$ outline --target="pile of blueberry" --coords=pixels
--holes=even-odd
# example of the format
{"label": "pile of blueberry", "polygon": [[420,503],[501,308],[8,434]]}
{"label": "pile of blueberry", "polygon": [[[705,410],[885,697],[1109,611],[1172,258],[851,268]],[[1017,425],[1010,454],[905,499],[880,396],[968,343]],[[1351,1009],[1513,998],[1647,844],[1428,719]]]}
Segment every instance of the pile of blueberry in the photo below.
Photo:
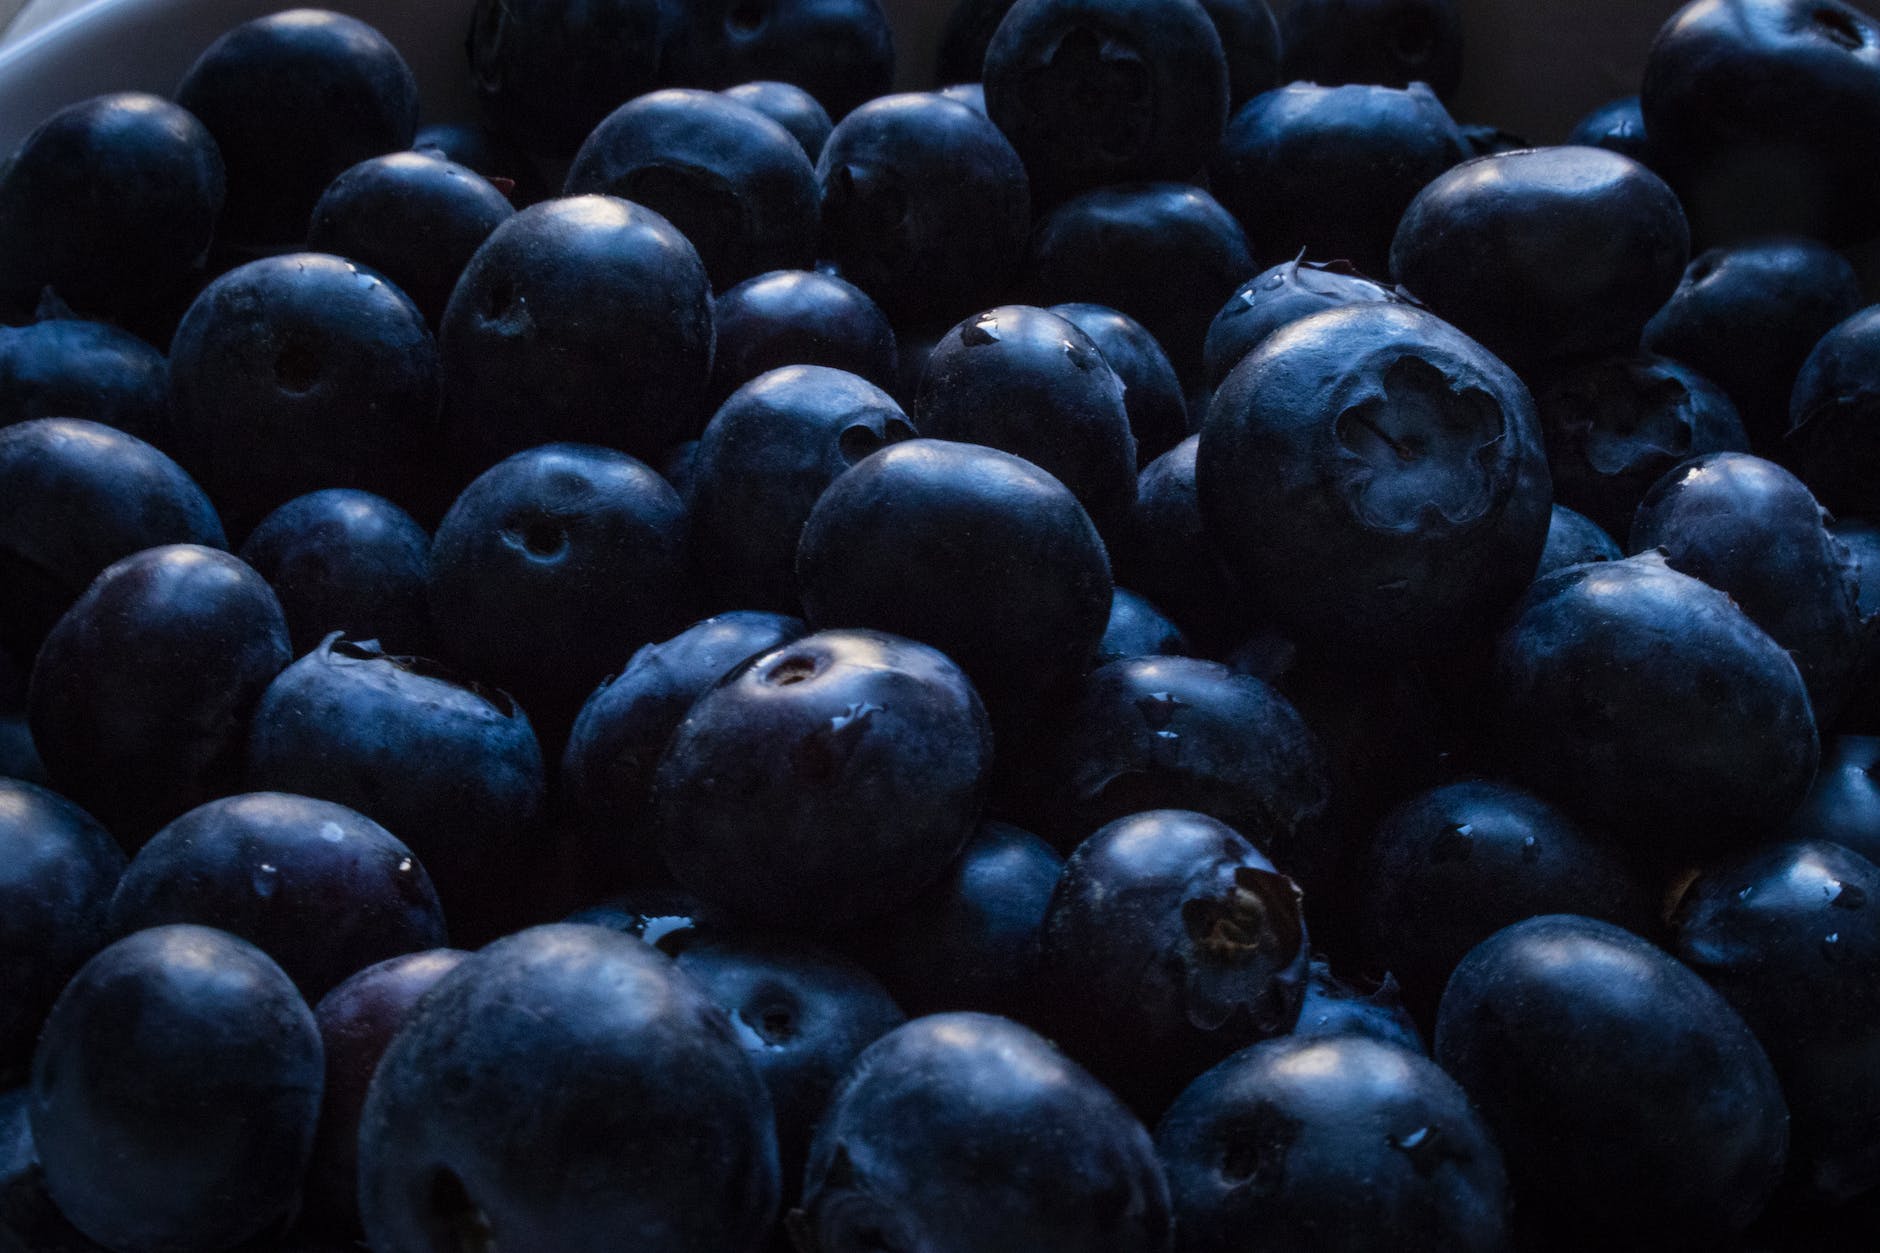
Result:
{"label": "pile of blueberry", "polygon": [[1599,110],[1561,147],[1451,117],[1464,34],[1452,1],[1146,0],[963,0],[950,20],[932,93],[893,94],[893,41],[878,0],[478,0],[464,46],[482,120],[425,124],[401,53],[361,20],[301,9],[242,24],[203,50],[172,96],[109,94],[57,111],[0,168],[0,1253],[1530,1253],[1874,1250],[1880,1238],[1880,331],[1871,237],[1880,231],[1880,24],[1839,0],[1693,0],[1657,35],[1639,96]]}

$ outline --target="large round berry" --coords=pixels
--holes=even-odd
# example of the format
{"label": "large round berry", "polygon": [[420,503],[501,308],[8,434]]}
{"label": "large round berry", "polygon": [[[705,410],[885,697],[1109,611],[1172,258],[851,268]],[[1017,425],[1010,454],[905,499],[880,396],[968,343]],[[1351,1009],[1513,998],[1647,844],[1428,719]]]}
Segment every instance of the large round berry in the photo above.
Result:
{"label": "large round berry", "polygon": [[652,93],[624,104],[597,127],[580,149],[567,178],[566,195],[608,194],[632,201],[662,214],[694,244],[716,287],[723,290],[751,277],[778,269],[806,267],[813,261],[819,230],[819,196],[813,167],[803,149],[782,127],[757,111],[716,92],[676,88]]}
{"label": "large round berry", "polygon": [[232,533],[242,535],[271,510],[306,492],[332,487],[363,488],[392,498],[421,516],[435,517],[450,484],[439,472],[439,363],[437,346],[420,310],[388,280],[361,265],[328,254],[294,253],[248,263],[215,280],[190,306],[171,345],[172,427],[168,444],[227,516]]}
{"label": "large round berry", "polygon": [[444,1232],[460,1246],[601,1252],[627,1245],[653,1253],[756,1253],[773,1219],[779,1187],[775,1137],[766,1091],[723,1014],[667,957],[640,941],[593,926],[555,925],[513,934],[465,960],[436,984],[385,1054],[369,1088],[360,1124],[360,1207],[370,1247],[385,1253],[434,1253]]}
{"label": "large round berry", "polygon": [[520,212],[497,228],[469,262],[443,316],[439,338],[446,408],[461,446],[448,451],[474,475],[504,456],[545,443],[565,440],[605,445],[648,459],[700,430],[714,347],[710,283],[696,249],[669,221],[650,209],[611,197],[590,195],[550,201]]}
{"label": "large round berry", "polygon": [[655,782],[660,853],[677,879],[703,896],[755,921],[828,928],[882,914],[916,897],[958,853],[975,825],[991,754],[990,735],[981,701],[957,666],[930,647],[873,631],[825,631],[758,655],[698,701],[668,743]]}
{"label": "large round berry", "polygon": [[807,616],[816,627],[866,626],[920,639],[946,652],[992,700],[1049,691],[1081,674],[1100,640],[1108,618],[1112,589],[1107,553],[1092,521],[1070,491],[1051,475],[1020,458],[988,448],[933,440],[909,440],[875,453],[836,480],[820,498],[803,531],[796,565]]}
{"label": "large round berry", "polygon": [[445,920],[427,873],[404,844],[377,823],[342,805],[282,793],[252,793],[210,801],[170,823],[136,854],[112,898],[110,920],[116,935],[178,922],[212,926],[252,942],[280,964],[311,1004],[356,971],[391,957],[443,944]]}
{"label": "large round berry", "polygon": [[1059,1023],[1058,1038],[1139,1111],[1157,1113],[1197,1073],[1249,1043],[1289,1032],[1298,1018],[1306,981],[1309,947],[1298,887],[1234,829],[1199,813],[1161,808],[1133,815],[1100,828],[1071,855],[1046,910],[1042,935],[1043,968]]}
{"label": "large round berry", "polygon": [[812,1145],[802,1208],[788,1219],[799,1247],[846,1253],[885,1248],[1022,1248],[1038,1253],[1157,1253],[1169,1247],[1168,1191],[1146,1131],[1109,1091],[1044,1039],[1014,1022],[973,1012],[920,1018],[887,1035],[863,1053],[833,1096]]}
{"label": "large round berry", "polygon": [[1318,1253],[1363,1249],[1383,1230],[1402,1253],[1498,1253],[1507,1245],[1507,1176],[1492,1137],[1461,1088],[1435,1064],[1407,1049],[1358,1035],[1269,1040],[1232,1056],[1198,1078],[1166,1113],[1156,1131],[1157,1152],[1168,1174],[1184,1251],[1230,1253],[1243,1248],[1243,1233],[1256,1230],[1275,1247]]}
{"label": "large round berry", "polygon": [[1532,400],[1518,377],[1475,342],[1422,310],[1396,304],[1364,303],[1321,313],[1283,327],[1240,363],[1216,395],[1203,428],[1195,469],[1201,505],[1222,552],[1262,611],[1302,633],[1402,654],[1449,647],[1457,636],[1487,632],[1524,589],[1540,556],[1550,518],[1549,479]]}
{"label": "large round berry", "polygon": [[286,1219],[295,1205],[312,1145],[323,1086],[323,1049],[312,1014],[286,975],[257,948],[224,932],[181,924],[141,931],[105,949],[78,972],[54,1006],[34,1059],[31,1116],[33,1140],[49,1192],[63,1215],[87,1236],[110,1249],[141,1253],[188,1248],[230,1248]]}
{"label": "large round berry", "polygon": [[1761,838],[1802,801],[1815,772],[1819,748],[1812,707],[1795,661],[1722,592],[1676,571],[1655,551],[1622,561],[1569,567],[1537,583],[1499,644],[1495,680],[1501,706],[1502,750],[1524,779],[1587,821],[1627,834],[1628,841],[1644,849],[1713,849],[1737,840]]}
{"label": "large round berry", "polygon": [[1221,39],[1206,11],[1193,0],[1017,0],[990,41],[984,68],[987,111],[1022,156],[1040,200],[1053,201],[1096,186],[1142,180],[1190,177],[1204,164],[1225,123],[1230,87]]}
{"label": "large round berry", "polygon": [[98,817],[128,848],[138,847],[162,825],[204,801],[237,790],[249,720],[262,693],[291,659],[287,628],[277,597],[257,573],[225,552],[184,543],[142,550],[105,569],[47,636],[33,669],[30,703],[32,735],[56,787]]}
{"label": "large round berry", "polygon": [[998,301],[1022,260],[1030,221],[1030,193],[1025,168],[1007,138],[985,116],[964,105],[932,94],[918,92],[875,99],[841,120],[824,147],[816,169],[822,190],[823,252],[841,276],[868,293],[899,326],[923,321],[944,324]]}
{"label": "large round berry", "polygon": [[693,596],[685,559],[685,506],[669,484],[644,464],[621,452],[590,445],[550,444],[511,456],[472,481],[446,515],[433,541],[426,587],[434,629],[448,656],[471,673],[515,695],[544,734],[559,738],[595,685],[641,646],[676,631],[690,619]]}
{"label": "large round berry", "polygon": [[1689,255],[1689,230],[1677,197],[1661,179],[1637,161],[1603,149],[1558,147],[1507,152],[1466,161],[1431,182],[1409,203],[1389,253],[1393,277],[1433,309],[1512,363],[1522,364],[1632,346],[1647,321],[1675,290]]}
{"label": "large round berry", "polygon": [[227,203],[217,229],[224,238],[259,244],[291,243],[304,237],[310,212],[324,189],[342,172],[360,161],[406,148],[415,136],[419,107],[417,82],[397,49],[377,30],[356,18],[320,9],[300,8],[275,13],[235,26],[202,53],[177,87],[176,101],[200,120],[214,138],[227,169]]}
{"label": "large round berry", "polygon": [[1871,235],[1867,207],[1880,192],[1880,154],[1869,143],[1848,141],[1880,125],[1880,28],[1862,8],[1836,0],[1693,0],[1669,19],[1650,46],[1640,101],[1655,158],[1686,204],[1701,238],[1719,244],[1775,235],[1797,235],[1841,243]]}
{"label": "large round berry", "polygon": [[107,317],[146,318],[175,302],[207,255],[227,187],[222,154],[201,121],[182,107],[153,95],[121,92],[73,104],[53,114],[29,136],[0,176],[0,305],[9,320],[30,316],[48,288],[71,309]]}
{"label": "large round berry", "polygon": [[1788,1142],[1788,1113],[1775,1072],[1742,1018],[1696,974],[1647,942],[1615,926],[1575,915],[1546,915],[1505,928],[1471,951],[1445,991],[1436,1031],[1435,1058],[1467,1090],[1506,1159],[1517,1211],[1545,1230],[1572,1235],[1581,1248],[1609,1240],[1662,1247],[1715,1247],[1756,1217],[1781,1175]]}

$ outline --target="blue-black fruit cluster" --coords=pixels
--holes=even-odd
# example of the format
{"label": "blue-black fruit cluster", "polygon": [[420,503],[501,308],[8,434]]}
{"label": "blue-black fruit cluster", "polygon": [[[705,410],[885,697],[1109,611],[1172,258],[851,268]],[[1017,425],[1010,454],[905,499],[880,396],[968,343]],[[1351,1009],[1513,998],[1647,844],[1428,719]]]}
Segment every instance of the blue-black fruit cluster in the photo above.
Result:
{"label": "blue-black fruit cluster", "polygon": [[1584,66],[1595,111],[1537,144],[1467,110],[1488,6],[1443,0],[956,0],[932,65],[908,65],[884,0],[469,0],[453,47],[402,47],[355,15],[288,9],[181,52],[171,87],[59,102],[0,167],[0,1253],[1834,1253],[1880,1247],[1880,303],[1880,23],[1840,0],[1693,0],[1663,24],[1636,84]]}

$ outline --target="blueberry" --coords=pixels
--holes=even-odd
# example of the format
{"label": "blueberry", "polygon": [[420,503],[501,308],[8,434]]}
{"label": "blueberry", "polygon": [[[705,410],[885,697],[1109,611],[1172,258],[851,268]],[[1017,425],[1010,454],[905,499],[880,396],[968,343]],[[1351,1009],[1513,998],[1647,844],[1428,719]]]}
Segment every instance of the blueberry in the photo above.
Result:
{"label": "blueberry", "polygon": [[1880,514],[1880,495],[1873,471],[1880,462],[1880,423],[1876,419],[1874,379],[1880,375],[1880,306],[1869,306],[1830,329],[1809,353],[1795,381],[1790,404],[1790,429],[1779,453],[1828,509],[1862,515]]}
{"label": "blueberry", "polygon": [[1613,100],[1589,112],[1576,124],[1567,141],[1571,145],[1605,148],[1647,165],[1651,165],[1651,149],[1643,117],[1640,98],[1635,95]]}
{"label": "blueberry", "polygon": [[799,1248],[826,1253],[858,1253],[897,1248],[1021,1248],[1038,1253],[1160,1253],[1170,1242],[1169,1193],[1146,1130],[1107,1090],[1038,1035],[1006,1019],[962,1012],[921,1018],[891,1033],[865,1051],[838,1088],[813,1141],[802,1206],[788,1221]]}
{"label": "blueberry", "polygon": [[1602,529],[1589,518],[1563,505],[1554,505],[1545,546],[1535,576],[1537,580],[1569,566],[1588,562],[1618,560],[1624,555],[1620,546]]}
{"label": "blueberry", "polygon": [[1230,87],[1222,42],[1206,10],[1192,0],[1019,0],[1002,21],[988,48],[983,77],[989,114],[1024,159],[1036,197],[1044,204],[1105,184],[1190,177],[1205,163],[1226,121]]}
{"label": "blueberry", "polygon": [[1100,828],[1073,851],[1047,906],[1042,936],[1043,968],[1065,1045],[1137,1109],[1159,1113],[1192,1076],[1248,1043],[1289,1032],[1297,1020],[1306,982],[1309,951],[1299,889],[1236,830],[1201,813],[1151,808]]}
{"label": "blueberry", "polygon": [[325,1057],[325,1080],[319,1127],[307,1173],[305,1204],[308,1223],[353,1235],[359,1230],[358,1187],[358,1131],[371,1077],[394,1036],[413,1018],[424,995],[470,955],[456,950],[436,949],[394,957],[361,970],[320,998],[314,1012]]}
{"label": "blueberry", "polygon": [[751,278],[717,297],[714,307],[717,341],[711,390],[714,403],[720,404],[737,389],[766,372],[790,365],[817,365],[848,371],[883,389],[894,389],[898,375],[896,337],[886,317],[863,291],[840,278],[812,271],[782,270]]}
{"label": "blueberry", "polygon": [[383,274],[412,299],[429,324],[435,327],[466,264],[489,235],[515,211],[503,193],[473,170],[427,152],[405,152],[372,158],[345,171],[328,187],[314,207],[307,240],[310,250],[343,256]]}
{"label": "blueberry", "polygon": [[431,636],[424,591],[432,540],[410,515],[385,498],[352,489],[327,489],[293,499],[263,518],[241,547],[240,557],[270,582],[282,604],[296,657],[306,653],[337,629],[359,639],[376,639],[393,652],[426,652]]}
{"label": "blueberry", "polygon": [[1371,302],[1400,303],[1405,298],[1398,292],[1359,274],[1347,264],[1308,262],[1301,257],[1266,270],[1241,285],[1215,315],[1205,339],[1205,380],[1209,389],[1218,388],[1235,366],[1277,329],[1314,313],[1351,304]]}
{"label": "blueberry", "polygon": [[692,938],[677,950],[676,963],[726,1013],[733,1030],[769,1092],[776,1121],[780,1170],[785,1198],[793,1198],[800,1185],[811,1135],[838,1081],[865,1047],[903,1023],[906,1018],[882,984],[863,967],[835,952],[801,940],[741,935],[706,935]]}
{"label": "blueberry", "polygon": [[1137,320],[1164,348],[1184,384],[1200,374],[1202,344],[1212,318],[1232,292],[1255,270],[1244,233],[1231,214],[1203,189],[1177,182],[1100,188],[1059,205],[1037,223],[1022,289],[1034,304],[1085,302],[1110,306]]}
{"label": "blueberry", "polygon": [[1039,980],[1040,937],[1048,901],[1062,871],[1064,858],[1037,836],[1005,823],[987,821],[980,826],[955,861],[921,896],[857,935],[848,947],[875,970],[906,1009],[915,1014],[976,1010],[1035,1019],[1044,989]]}
{"label": "blueberry", "polygon": [[799,603],[794,561],[803,527],[826,487],[850,467],[885,446],[914,438],[916,432],[899,405],[875,385],[845,371],[810,365],[771,370],[743,386],[728,399],[706,428],[693,464],[690,521],[691,554],[717,605],[794,610]]}
{"label": "blueberry", "polygon": [[1864,857],[1832,843],[1780,843],[1709,867],[1687,888],[1670,919],[1674,952],[1723,995],[1756,1033],[1779,1077],[1792,1115],[1790,1173],[1796,1195],[1834,1204],[1850,1200],[1880,1182],[1880,1153],[1870,1133],[1880,1102],[1874,1059],[1880,1052],[1880,1004],[1876,1004],[1874,972],[1880,968],[1880,869]]}
{"label": "blueberry", "polygon": [[514,861],[526,857],[544,795],[543,759],[528,718],[507,694],[463,677],[432,660],[384,653],[375,643],[354,643],[335,634],[279,674],[256,707],[247,743],[247,787],[310,796],[351,807],[397,833],[429,870],[459,942],[473,943],[503,932],[514,903],[499,890]]}
{"label": "blueberry", "polygon": [[1421,1014],[1433,1010],[1452,971],[1477,943],[1504,927],[1541,914],[1568,913],[1603,919],[1643,935],[1654,926],[1655,901],[1644,880],[1613,848],[1585,834],[1573,820],[1541,798],[1512,785],[1485,779],[1444,785],[1409,798],[1384,820],[1368,844],[1358,909],[1364,921],[1370,962],[1379,969],[1387,968],[1402,982],[1411,1005]]}
{"label": "blueberry", "polygon": [[1397,656],[1453,648],[1457,637],[1486,632],[1527,586],[1544,545],[1551,503],[1538,421],[1526,386],[1481,346],[1427,312],[1403,305],[1361,302],[1287,324],[1242,361],[1216,394],[1203,428],[1196,464],[1200,503],[1221,552],[1258,606],[1285,627],[1317,640],[1359,645]]}
{"label": "blueberry", "polygon": [[1009,141],[987,117],[964,105],[932,94],[901,94],[872,101],[838,122],[818,161],[823,236],[821,250],[843,277],[869,294],[897,325],[950,323],[1001,298],[1023,259],[1032,206],[1024,167]]}
{"label": "blueberry", "polygon": [[145,318],[174,303],[206,260],[224,201],[224,160],[207,128],[187,110],[151,94],[121,93],[96,97],[56,111],[28,136],[0,175],[0,306],[11,322],[30,316],[48,287],[69,307],[112,320]]}
{"label": "blueberry", "polygon": [[132,334],[101,323],[56,318],[22,327],[0,327],[0,427],[34,419],[52,417],[81,418],[117,428],[142,439],[163,440],[167,432],[169,407],[168,363],[163,354]]}
{"label": "blueberry", "polygon": [[1391,241],[1404,211],[1426,184],[1465,158],[1464,141],[1449,113],[1424,83],[1405,89],[1359,85],[1326,87],[1300,82],[1259,95],[1235,113],[1209,166],[1215,195],[1240,220],[1257,255],[1274,262],[1300,253],[1345,260],[1367,275],[1387,274]]}
{"label": "blueberry", "polygon": [[1694,0],[1671,17],[1652,42],[1640,99],[1656,162],[1680,193],[1701,240],[1724,243],[1774,234],[1798,234],[1841,244],[1871,234],[1866,207],[1880,192],[1880,156],[1846,137],[1880,127],[1880,30],[1866,13],[1839,0]]}
{"label": "blueberry", "polygon": [[1392,275],[1433,310],[1518,367],[1580,354],[1631,349],[1649,318],[1673,293],[1689,257],[1689,229],[1676,196],[1657,175],[1630,158],[1602,149],[1559,146],[1475,158],[1440,176],[1419,192],[1404,214],[1391,249]]}
{"label": "blueberry", "polygon": [[47,1189],[65,1217],[88,1236],[115,1251],[230,1247],[282,1221],[294,1206],[311,1148],[323,1087],[321,1041],[311,1013],[289,979],[258,948],[205,926],[167,926],[137,933],[105,949],[83,967],[59,996],[34,1057],[31,1123]]}
{"label": "blueberry", "polygon": [[1608,922],[1551,914],[1508,927],[1481,943],[1459,966],[1443,996],[1434,1057],[1465,1089],[1502,1150],[1522,1224],[1588,1246],[1611,1239],[1624,1246],[1716,1248],[1756,1217],[1781,1175],[1788,1139],[1788,1116],[1776,1074],[1742,1018],[1694,973],[1648,943]]}
{"label": "blueberry", "polygon": [[1040,308],[1012,304],[988,310],[960,322],[937,345],[928,360],[913,413],[923,436],[995,447],[1025,459],[1060,480],[1075,496],[1103,532],[1113,532],[1135,500],[1136,448],[1124,399],[1124,384],[1091,337],[1067,320]]}
{"label": "blueberry", "polygon": [[795,138],[811,162],[816,162],[833,128],[833,122],[829,114],[812,94],[791,83],[759,80],[724,89],[722,94],[763,114],[780,125]]}
{"label": "blueberry", "polygon": [[1417,81],[1430,83],[1440,98],[1454,94],[1461,76],[1464,35],[1463,19],[1455,0],[1298,0],[1284,8],[1280,25],[1283,78],[1327,84],[1374,83],[1403,88]]}
{"label": "blueberry", "polygon": [[23,657],[31,657],[57,620],[106,566],[144,549],[168,543],[192,543],[219,549],[226,544],[221,524],[209,500],[181,468],[150,444],[113,428],[82,420],[40,419],[0,428],[0,578],[9,590],[0,617],[0,639]]}
{"label": "blueberry", "polygon": [[420,127],[412,143],[413,151],[432,154],[474,171],[499,188],[516,207],[526,207],[548,197],[548,192],[532,158],[518,147],[483,124],[476,122],[433,122]]}
{"label": "blueberry", "polygon": [[1101,666],[1111,661],[1140,656],[1186,656],[1191,652],[1190,645],[1177,624],[1144,598],[1119,587],[1114,591],[1110,618],[1097,652],[1094,666]]}
{"label": "blueberry", "polygon": [[625,835],[643,835],[650,804],[654,774],[665,745],[697,699],[742,661],[797,639],[806,632],[801,621],[775,614],[741,611],[706,619],[666,641],[647,645],[634,653],[621,674],[604,682],[590,697],[575,723],[562,760],[560,782],[565,797],[580,814]]}
{"label": "blueberry", "polygon": [[1235,614],[1228,610],[1242,600],[1205,524],[1194,479],[1199,436],[1191,436],[1143,468],[1139,476],[1137,500],[1127,525],[1111,546],[1118,581],[1165,609],[1193,635],[1210,642],[1233,634]]}
{"label": "blueberry", "polygon": [[654,779],[659,852],[676,880],[708,900],[752,921],[828,929],[878,916],[914,899],[957,855],[976,823],[991,757],[990,731],[979,698],[958,668],[933,648],[870,631],[824,631],[753,657],[695,704],[667,745]]}
{"label": "blueberry", "polygon": [[510,454],[557,440],[597,443],[647,458],[698,432],[712,363],[713,335],[710,284],[695,249],[669,222],[651,210],[609,197],[585,196],[537,204],[504,222],[472,258],[447,307],[439,335],[446,407],[476,472]]}
{"label": "blueberry", "polygon": [[358,487],[388,496],[416,513],[434,517],[441,503],[435,463],[440,439],[438,347],[420,312],[407,296],[377,273],[336,256],[295,252],[246,264],[217,279],[196,298],[179,327],[171,349],[172,450],[222,509],[232,531],[244,535],[263,515],[299,494],[330,487]]}
{"label": "blueberry", "polygon": [[1307,985],[1293,1036],[1304,1039],[1356,1035],[1394,1045],[1414,1053],[1427,1053],[1421,1034],[1403,1003],[1402,992],[1394,977],[1388,973],[1377,979],[1339,977],[1325,960],[1315,957],[1310,964]]}
{"label": "blueberry", "polygon": [[558,741],[596,684],[640,646],[668,635],[688,622],[693,595],[684,556],[685,509],[676,492],[650,468],[622,453],[589,445],[554,444],[511,456],[472,482],[444,518],[433,541],[427,588],[432,622],[448,658],[516,696],[545,735]]}
{"label": "blueberry", "polygon": [[0,1088],[18,1081],[45,1017],[64,984],[110,937],[106,916],[111,894],[125,865],[124,854],[105,829],[75,804],[30,783],[0,778],[0,926],[0,1083]]}
{"label": "blueberry", "polygon": [[107,567],[49,633],[33,667],[30,707],[32,736],[58,790],[91,811],[132,851],[167,822],[208,799],[232,792],[239,781],[250,715],[264,690],[291,658],[285,621],[275,595],[255,572],[229,554],[196,545],[176,544],[146,549]]}
{"label": "blueberry", "polygon": [[1343,1253],[1371,1249],[1383,1231],[1393,1249],[1431,1253],[1498,1253],[1507,1247],[1508,1181],[1499,1150],[1463,1090],[1436,1065],[1412,1050],[1360,1036],[1268,1040],[1235,1054],[1195,1080],[1163,1117],[1156,1131],[1157,1152],[1167,1172],[1183,1253],[1228,1253],[1246,1248],[1248,1232],[1269,1247],[1308,1253]]}
{"label": "blueberry", "polygon": [[341,805],[279,793],[251,793],[208,802],[170,823],[138,851],[112,897],[109,918],[114,935],[175,923],[208,925],[250,941],[278,962],[311,1004],[354,973],[381,960],[443,944],[444,919],[427,873],[401,841],[375,822]]}
{"label": "blueberry", "polygon": [[1534,399],[1539,414],[1557,501],[1581,513],[1621,543],[1629,537],[1638,508],[1654,484],[1686,459],[1708,454],[1747,452],[1750,440],[1730,399],[1716,384],[1676,361],[1641,353],[1594,356],[1534,377]]}
{"label": "blueberry", "polygon": [[880,0],[694,0],[682,7],[661,68],[668,81],[719,88],[756,79],[775,79],[801,87],[817,98],[831,116],[838,119],[870,100],[889,92],[894,79],[894,49],[887,16]]}
{"label": "blueberry", "polygon": [[476,0],[466,40],[471,82],[484,117],[499,134],[535,154],[560,157],[571,155],[596,125],[619,104],[654,88],[659,77],[662,43],[674,16],[660,0],[604,0],[572,6],[560,0]]}
{"label": "blueberry", "polygon": [[598,1253],[627,1239],[649,1253],[688,1250],[756,1253],[775,1213],[779,1183],[772,1115],[765,1089],[724,1016],[668,959],[643,943],[596,927],[556,924],[514,934],[475,954],[438,982],[385,1053],[367,1094],[360,1128],[360,1206],[369,1245],[382,1253],[428,1253],[440,1247],[535,1248]]}
{"label": "blueberry", "polygon": [[1865,632],[1857,595],[1860,569],[1825,527],[1823,511],[1803,484],[1780,466],[1743,453],[1718,453],[1691,459],[1661,478],[1642,503],[1630,534],[1632,550],[1659,549],[1673,568],[1720,589],[1792,656],[1801,672],[1819,723],[1829,726],[1845,699],[1860,662]]}
{"label": "blueberry", "polygon": [[1234,674],[1221,664],[1184,657],[1137,657],[1109,663],[1086,678],[1064,716],[1052,759],[1055,786],[1046,834],[1069,846],[1101,826],[1142,810],[1168,808],[1201,811],[1227,824],[1287,866],[1318,866],[1328,801],[1324,757],[1315,737],[1287,700],[1261,679]]}
{"label": "blueberry", "polygon": [[1124,384],[1124,403],[1137,451],[1137,461],[1144,465],[1176,445],[1189,433],[1186,405],[1181,384],[1159,342],[1139,323],[1119,311],[1100,305],[1074,302],[1053,306],[1049,312],[1072,323],[1094,341],[1103,357]]}
{"label": "blueberry", "polygon": [[1846,258],[1821,243],[1793,238],[1750,242],[1707,251],[1692,259],[1677,290],[1645,327],[1643,345],[1648,351],[1683,362],[1724,389],[1736,407],[1757,451],[1769,454],[1789,428],[1789,401],[1796,378],[1814,346],[1836,325],[1857,312],[1863,303],[1858,279]]}
{"label": "blueberry", "polygon": [[176,102],[200,119],[218,146],[227,170],[227,201],[217,232],[230,241],[261,244],[290,243],[303,237],[310,212],[324,189],[341,173],[362,160],[407,148],[416,132],[419,103],[416,80],[395,47],[371,25],[337,13],[306,8],[275,13],[234,27],[209,46],[189,69],[176,91]]}
{"label": "blueberry", "polygon": [[627,102],[601,122],[578,151],[566,182],[565,195],[602,194],[629,200],[660,213],[694,245],[716,288],[722,289],[775,269],[807,267],[813,260],[819,231],[819,198],[814,169],[802,146],[780,125],[755,109],[717,92],[672,89],[652,93]]}
{"label": "blueberry", "polygon": [[797,567],[807,619],[817,627],[860,626],[907,634],[940,648],[995,702],[1034,697],[1081,675],[1106,629],[1112,591],[1108,558],[1095,527],[1072,493],[1046,472],[1015,456],[972,445],[921,439],[898,443],[870,456],[835,481],[817,503],[803,531]]}
{"label": "blueberry", "polygon": [[1820,770],[1808,795],[1782,826],[1778,836],[1785,841],[1821,841],[1841,846],[1871,861],[1880,856],[1880,738],[1861,735],[1840,735],[1824,743]]}
{"label": "blueberry", "polygon": [[1796,663],[1721,592],[1675,570],[1656,554],[1568,568],[1537,582],[1499,644],[1495,663],[1502,750],[1521,778],[1590,824],[1623,833],[1641,853],[1712,849],[1746,837],[1761,838],[1801,802],[1815,773],[1819,748],[1812,710]]}

